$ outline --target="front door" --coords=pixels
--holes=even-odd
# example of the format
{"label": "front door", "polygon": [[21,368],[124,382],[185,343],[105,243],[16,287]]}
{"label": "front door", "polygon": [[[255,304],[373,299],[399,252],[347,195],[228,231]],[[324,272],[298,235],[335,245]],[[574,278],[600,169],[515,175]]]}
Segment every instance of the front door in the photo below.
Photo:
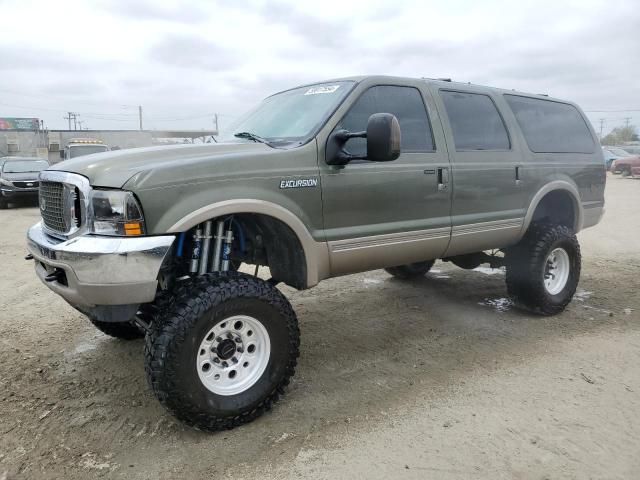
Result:
{"label": "front door", "polygon": [[[363,160],[353,161],[345,166],[332,166],[320,159],[325,234],[329,245],[332,275],[336,275],[410,263],[440,257],[446,249],[450,238],[450,187],[447,182],[449,164],[442,131],[438,121],[431,122],[428,112],[434,109],[429,92],[419,86],[374,85],[354,94],[357,98],[335,128],[354,132],[366,130],[368,118],[375,113],[392,113],[397,117],[401,130],[401,155],[396,161],[380,163]],[[351,154],[364,155],[366,151],[366,139],[351,139],[345,147]]]}

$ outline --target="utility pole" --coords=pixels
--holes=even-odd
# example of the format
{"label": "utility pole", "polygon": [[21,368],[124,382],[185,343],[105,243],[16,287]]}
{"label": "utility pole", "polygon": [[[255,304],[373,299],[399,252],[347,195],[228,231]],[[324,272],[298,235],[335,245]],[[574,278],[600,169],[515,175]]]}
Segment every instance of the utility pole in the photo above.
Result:
{"label": "utility pole", "polygon": [[219,132],[218,121],[218,115],[216,112],[214,115],[214,120],[216,136]]}
{"label": "utility pole", "polygon": [[83,130],[82,123],[83,125],[84,121],[78,120],[78,125],[79,123],[80,130]]}
{"label": "utility pole", "polygon": [[139,128],[142,132],[143,129],[142,114],[142,106],[138,106],[139,120]]}
{"label": "utility pole", "polygon": [[625,123],[625,127],[629,127],[630,122],[631,118],[632,117],[624,117]]}
{"label": "utility pole", "polygon": [[600,124],[600,140],[602,140],[603,136],[603,128],[605,120],[604,118],[600,118],[599,120]]}
{"label": "utility pole", "polygon": [[68,120],[68,129],[71,130],[71,122],[73,119],[74,125],[74,130],[77,130],[77,122],[79,115],[78,113],[72,112],[68,112],[68,114],[66,117],[62,117],[67,120]]}

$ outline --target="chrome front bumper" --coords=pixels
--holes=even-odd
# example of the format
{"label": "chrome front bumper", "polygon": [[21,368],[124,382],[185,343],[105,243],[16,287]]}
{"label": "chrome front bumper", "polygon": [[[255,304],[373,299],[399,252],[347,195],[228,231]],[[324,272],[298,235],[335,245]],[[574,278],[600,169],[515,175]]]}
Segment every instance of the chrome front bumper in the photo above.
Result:
{"label": "chrome front bumper", "polygon": [[[64,241],[57,240],[45,234],[40,222],[29,229],[27,235],[27,248],[34,258],[37,275],[49,288],[72,304],[85,306],[137,304],[151,302],[155,297],[159,270],[173,243],[175,236],[135,237],[130,238],[83,235]],[[59,280],[48,281],[44,278],[54,273],[59,273]]]}

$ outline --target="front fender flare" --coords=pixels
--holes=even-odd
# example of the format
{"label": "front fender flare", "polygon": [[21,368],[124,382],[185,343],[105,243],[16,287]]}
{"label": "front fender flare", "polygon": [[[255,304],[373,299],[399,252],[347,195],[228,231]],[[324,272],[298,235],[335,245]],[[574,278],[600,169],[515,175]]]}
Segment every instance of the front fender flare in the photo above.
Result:
{"label": "front fender flare", "polygon": [[262,214],[278,219],[287,225],[296,234],[304,252],[307,275],[307,287],[315,286],[320,280],[329,277],[329,254],[326,242],[318,242],[314,240],[304,223],[294,213],[279,205],[268,201],[253,199],[236,199],[217,202],[200,208],[190,213],[178,221],[169,228],[168,233],[178,233],[186,231],[207,220],[233,214],[247,213]]}

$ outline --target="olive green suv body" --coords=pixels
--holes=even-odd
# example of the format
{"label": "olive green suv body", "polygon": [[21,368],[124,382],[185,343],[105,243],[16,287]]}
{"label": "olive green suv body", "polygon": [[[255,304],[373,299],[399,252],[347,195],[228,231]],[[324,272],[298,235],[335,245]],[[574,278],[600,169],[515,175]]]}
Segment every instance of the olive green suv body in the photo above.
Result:
{"label": "olive green suv body", "polygon": [[[101,322],[127,321],[161,292],[185,279],[215,271],[231,270],[240,263],[269,265],[273,279],[303,290],[333,276],[445,259],[477,265],[480,252],[498,248],[505,252],[523,245],[534,224],[560,225],[572,234],[598,223],[604,210],[605,167],[597,137],[582,111],[574,104],[544,96],[439,80],[373,76],[341,79],[300,87],[269,97],[218,143],[142,148],[92,155],[59,163],[41,174],[41,223],[30,229],[27,242],[41,280],[75,307]],[[554,275],[548,258],[543,278]]]}

